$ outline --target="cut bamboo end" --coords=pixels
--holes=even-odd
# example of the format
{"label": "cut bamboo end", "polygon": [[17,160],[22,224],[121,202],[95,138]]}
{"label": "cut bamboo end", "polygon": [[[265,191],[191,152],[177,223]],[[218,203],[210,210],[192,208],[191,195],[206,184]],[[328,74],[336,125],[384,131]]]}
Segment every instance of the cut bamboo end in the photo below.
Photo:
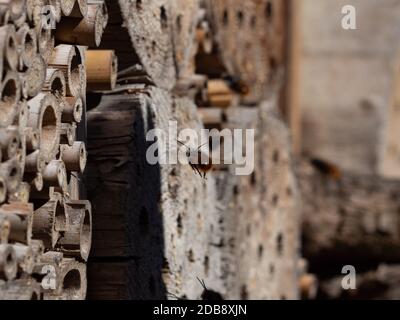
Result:
{"label": "cut bamboo end", "polygon": [[87,50],[85,59],[87,76],[87,86],[88,90],[96,91],[113,90],[115,87],[117,81],[118,61],[114,51],[112,50]]}
{"label": "cut bamboo end", "polygon": [[4,60],[6,66],[12,70],[16,71],[18,66],[18,46],[16,36],[16,31],[14,25],[6,25],[1,27],[0,28],[0,47],[1,55]]}
{"label": "cut bamboo end", "polygon": [[0,176],[4,178],[6,182],[8,194],[13,193],[17,191],[22,179],[21,168],[20,164],[19,163],[16,159],[12,159],[7,161],[0,164]]}
{"label": "cut bamboo end", "polygon": [[1,98],[0,103],[0,126],[7,126],[11,124],[14,120],[18,102],[21,96],[21,88],[18,74],[13,71],[8,71],[2,83],[0,95]]}
{"label": "cut bamboo end", "polygon": [[54,247],[59,237],[59,230],[65,229],[66,219],[64,209],[59,198],[54,198],[49,201],[41,207],[34,212],[32,221],[32,232],[33,238],[43,241],[44,248],[50,249]]}
{"label": "cut bamboo end", "polygon": [[79,45],[83,45],[91,47],[98,47],[100,44],[104,30],[104,25],[106,25],[105,18],[103,15],[103,5],[88,5],[88,10],[87,14],[83,19],[79,18],[67,17],[61,20],[55,31],[55,37],[58,42],[63,43]]}
{"label": "cut bamboo end", "polygon": [[83,102],[81,98],[71,97],[66,97],[65,99],[64,106],[62,114],[62,122],[67,123],[73,122],[80,123],[82,119],[83,111]]}
{"label": "cut bamboo end", "polygon": [[46,74],[46,80],[44,86],[43,85],[42,91],[46,92],[50,92],[52,94],[56,97],[58,101],[61,101],[66,95],[66,82],[65,77],[63,72],[57,69],[52,68],[48,68]]}
{"label": "cut bamboo end", "polygon": [[207,88],[209,96],[210,95],[226,95],[231,93],[231,90],[227,84],[224,80],[216,79],[212,80],[209,80],[207,84]]}
{"label": "cut bamboo end", "polygon": [[38,129],[40,133],[40,150],[45,161],[48,162],[52,159],[54,159],[59,149],[61,118],[61,113],[58,102],[54,96],[50,94],[40,93],[40,94],[28,102],[29,110],[29,126],[35,129]]}
{"label": "cut bamboo end", "polygon": [[66,80],[67,90],[67,96],[80,97],[85,87],[86,76],[84,74],[85,70],[83,64],[83,59],[80,51],[78,47],[70,45],[58,45],[54,50],[51,58],[49,64],[53,68],[62,70],[64,74]]}
{"label": "cut bamboo end", "polygon": [[56,290],[48,291],[44,293],[44,300],[84,300],[86,297],[87,289],[87,285],[86,264],[78,262],[74,259],[70,258],[63,258],[61,262],[57,265],[58,270],[57,274],[58,276],[57,282],[59,285]]}
{"label": "cut bamboo end", "polygon": [[42,174],[43,174],[44,187],[63,187],[67,179],[67,175],[65,166],[63,161],[57,160],[52,160],[44,169]]}
{"label": "cut bamboo end", "polygon": [[61,3],[61,10],[63,15],[66,16],[70,16],[75,5],[76,1],[77,0],[62,0]]}
{"label": "cut bamboo end", "polygon": [[62,234],[56,246],[58,248],[63,252],[65,256],[79,257],[85,261],[88,259],[91,247],[92,219],[91,206],[89,201],[67,201],[64,206],[67,223],[66,230]]}
{"label": "cut bamboo end", "polygon": [[10,245],[4,244],[0,244],[0,272],[4,275],[7,280],[12,280],[16,278],[18,266],[17,268],[17,261],[15,252],[12,246]]}
{"label": "cut bamboo end", "polygon": [[33,97],[37,96],[40,92],[44,84],[46,76],[46,64],[44,60],[41,55],[37,54],[32,58],[31,64],[29,68],[25,74],[26,78],[26,82],[27,92],[28,97]]}
{"label": "cut bamboo end", "polygon": [[61,157],[65,164],[67,171],[73,171],[81,173],[85,170],[87,159],[87,154],[85,144],[84,142],[74,142],[72,146],[66,145],[61,145],[60,151]]}
{"label": "cut bamboo end", "polygon": [[60,144],[66,144],[72,146],[73,144],[76,140],[76,132],[77,126],[75,123],[69,124],[71,123],[63,123],[61,124],[60,137]]}
{"label": "cut bamboo end", "polygon": [[37,37],[36,33],[34,29],[30,29],[28,25],[24,24],[17,32],[16,37],[18,44],[20,54],[19,71],[23,71],[27,68],[29,68],[33,59],[36,54],[38,49],[37,44]]}
{"label": "cut bamboo end", "polygon": [[45,168],[45,162],[41,156],[40,152],[41,151],[37,150],[36,151],[26,156],[25,165],[25,172],[27,173],[31,173],[42,172]]}
{"label": "cut bamboo end", "polygon": [[220,94],[218,95],[209,95],[209,104],[214,107],[227,108],[233,105],[234,98],[232,94]]}
{"label": "cut bamboo end", "polygon": [[0,147],[2,151],[2,155],[4,160],[9,160],[16,156],[18,152],[20,144],[20,137],[19,133],[18,128],[14,126],[11,126],[5,129],[0,129]]}

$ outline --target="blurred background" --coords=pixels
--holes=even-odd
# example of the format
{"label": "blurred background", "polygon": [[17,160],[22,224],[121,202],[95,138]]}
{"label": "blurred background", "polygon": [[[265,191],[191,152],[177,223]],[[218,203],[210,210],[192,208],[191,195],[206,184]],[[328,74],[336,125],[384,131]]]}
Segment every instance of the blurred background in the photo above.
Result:
{"label": "blurred background", "polygon": [[[296,67],[295,97],[292,101],[292,107],[299,108],[301,114],[292,124],[297,149],[302,156],[300,168],[300,182],[303,199],[303,255],[308,260],[310,271],[319,278],[318,297],[331,299],[350,298],[400,299],[400,219],[400,69],[400,1],[394,0],[301,0],[297,5],[300,18],[297,22],[298,30],[296,34],[300,39],[294,52]],[[357,273],[357,290],[343,290],[341,268],[347,265],[354,266]],[[356,30],[347,30],[342,27],[343,14],[342,9],[346,4],[355,7]],[[303,162],[311,163],[314,173]],[[296,139],[296,130],[302,134]]]}

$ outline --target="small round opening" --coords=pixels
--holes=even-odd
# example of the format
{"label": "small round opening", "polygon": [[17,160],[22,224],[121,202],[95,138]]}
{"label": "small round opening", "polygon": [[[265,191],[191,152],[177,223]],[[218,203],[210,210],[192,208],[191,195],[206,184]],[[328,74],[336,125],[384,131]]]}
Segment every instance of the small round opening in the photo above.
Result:
{"label": "small round opening", "polygon": [[9,265],[13,263],[13,257],[11,252],[7,254],[6,259],[6,264]]}
{"label": "small round opening", "polygon": [[64,96],[65,96],[65,90],[64,85],[62,81],[59,77],[55,77],[57,78],[54,78],[51,84],[51,92],[56,98],[60,98]]}
{"label": "small round opening", "polygon": [[70,297],[78,296],[81,288],[81,276],[79,270],[74,269],[74,270],[69,271],[65,276],[63,280],[63,289],[66,295]]}
{"label": "small round opening", "polygon": [[66,229],[66,217],[64,208],[58,200],[55,206],[55,227],[56,231],[62,231]]}
{"label": "small round opening", "polygon": [[54,108],[50,105],[48,105],[45,110],[43,114],[41,130],[42,135],[41,144],[41,150],[46,154],[50,152],[54,147],[57,140],[56,138],[57,128],[57,119]]}
{"label": "small round opening", "polygon": [[35,55],[36,51],[35,41],[32,36],[30,32],[27,32],[25,36],[25,42],[24,47],[25,47],[24,51],[25,57],[28,61],[29,60]]}
{"label": "small round opening", "polygon": [[81,248],[81,254],[84,259],[88,258],[91,246],[91,217],[90,212],[89,210],[85,210],[85,214],[81,232],[80,242]]}
{"label": "small round opening", "polygon": [[81,69],[82,61],[79,49],[75,48],[75,52],[72,58],[70,66],[69,75],[69,84],[71,92],[74,96],[78,95],[80,89],[81,81]]}
{"label": "small round opening", "polygon": [[30,300],[39,300],[39,297],[37,292],[32,292],[32,294]]}

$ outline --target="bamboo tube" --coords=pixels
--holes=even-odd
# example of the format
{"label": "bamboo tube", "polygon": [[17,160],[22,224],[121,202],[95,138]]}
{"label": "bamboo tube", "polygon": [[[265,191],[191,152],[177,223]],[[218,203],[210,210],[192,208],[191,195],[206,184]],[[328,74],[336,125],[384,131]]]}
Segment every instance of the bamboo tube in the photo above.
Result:
{"label": "bamboo tube", "polygon": [[83,45],[91,47],[98,47],[100,44],[104,30],[104,25],[105,25],[102,6],[100,5],[88,5],[88,12],[84,19],[79,18],[67,17],[61,20],[55,31],[55,37],[58,42],[63,43],[79,45]]}
{"label": "bamboo tube", "polygon": [[1,176],[5,179],[7,187],[8,194],[16,192],[21,182],[21,168],[17,160],[16,159],[12,159],[7,161],[0,164],[0,176]]}
{"label": "bamboo tube", "polygon": [[71,123],[63,123],[61,124],[60,137],[60,144],[67,144],[71,146],[73,145],[73,144],[76,140],[76,132],[77,126],[75,123],[69,124]]}
{"label": "bamboo tube", "polygon": [[60,136],[61,114],[59,106],[55,97],[50,94],[41,93],[28,102],[29,110],[29,120],[28,125],[33,128],[40,130],[40,150],[45,161],[48,162],[55,158],[59,148]]}
{"label": "bamboo tube", "polygon": [[36,151],[26,156],[25,165],[25,172],[28,173],[33,173],[42,172],[45,168],[45,162],[41,156],[40,150],[36,150]]}
{"label": "bamboo tube", "polygon": [[231,90],[227,84],[224,80],[216,79],[214,80],[209,80],[207,84],[207,88],[209,96],[214,95],[227,95],[231,93]]}
{"label": "bamboo tube", "polygon": [[105,29],[108,23],[109,17],[107,5],[105,0],[87,0],[88,5],[96,5],[101,6],[102,16],[103,14],[103,29]]}
{"label": "bamboo tube", "polygon": [[4,177],[0,176],[0,204],[4,203],[6,201],[7,197],[7,188],[6,179],[5,181]]}
{"label": "bamboo tube", "polygon": [[[0,26],[0,55],[1,59],[7,67],[14,71],[17,70],[18,62],[18,53],[16,35],[15,26],[11,25]],[[3,74],[5,70],[1,69],[1,74]]]}
{"label": "bamboo tube", "polygon": [[0,147],[2,151],[3,159],[8,160],[16,156],[20,145],[20,138],[18,130],[18,128],[14,126],[10,126],[10,127],[4,129],[0,129]]}
{"label": "bamboo tube", "polygon": [[66,97],[65,100],[61,119],[63,123],[73,122],[80,123],[82,119],[83,111],[83,102],[81,98],[73,97]]}
{"label": "bamboo tube", "polygon": [[32,58],[31,63],[29,68],[25,74],[26,79],[27,93],[28,97],[34,97],[39,94],[44,84],[46,77],[46,64],[44,60],[41,55],[37,54]]}
{"label": "bamboo tube", "polygon": [[40,192],[42,192],[44,187],[43,176],[40,172],[36,172],[38,173],[25,173],[24,178],[24,180],[28,182],[31,187],[31,198],[35,198],[36,195]]}
{"label": "bamboo tube", "polygon": [[226,108],[231,106],[234,100],[232,94],[220,94],[216,95],[209,95],[209,99],[208,99],[211,106],[216,107]]}
{"label": "bamboo tube", "polygon": [[112,50],[87,50],[85,59],[87,76],[87,89],[93,91],[110,90],[114,89],[117,81],[118,61],[114,51]]}
{"label": "bamboo tube", "polygon": [[19,70],[22,71],[31,66],[31,63],[38,50],[37,43],[37,37],[36,33],[34,29],[30,29],[28,25],[24,24],[16,33],[16,37],[18,44],[20,56],[19,66]]}
{"label": "bamboo tube", "polygon": [[16,277],[17,273],[17,262],[14,249],[11,245],[4,244],[0,244],[0,273],[4,275],[7,280],[12,280]]}
{"label": "bamboo tube", "polygon": [[44,292],[44,300],[84,300],[86,297],[87,287],[86,264],[78,262],[74,259],[68,258],[63,258],[59,266],[59,281],[56,281],[60,284],[55,291],[49,292]]}
{"label": "bamboo tube", "polygon": [[64,164],[63,161],[59,160],[52,160],[44,169],[42,174],[43,174],[44,187],[63,187],[67,179],[66,169]]}
{"label": "bamboo tube", "polygon": [[87,154],[84,142],[74,142],[72,146],[66,145],[61,145],[60,152],[61,158],[65,164],[67,171],[73,171],[81,173],[85,170],[87,159]]}
{"label": "bamboo tube", "polygon": [[21,94],[19,78],[17,73],[13,71],[8,71],[2,83],[0,95],[1,99],[0,104],[0,126],[7,126],[11,124],[14,120],[17,108],[18,101],[20,100]]}
{"label": "bamboo tube", "polygon": [[51,58],[49,64],[52,67],[56,69],[60,69],[64,74],[66,80],[67,88],[67,95],[69,96],[80,97],[83,90],[84,90],[85,86],[86,76],[82,73],[84,73],[83,61],[80,50],[76,46],[66,45],[58,45],[54,50]]}
{"label": "bamboo tube", "polygon": [[52,94],[60,101],[66,96],[66,84],[65,77],[62,71],[52,68],[48,68],[46,74],[46,80],[44,86],[43,85],[42,91],[46,92],[50,92]]}
{"label": "bamboo tube", "polygon": [[56,245],[56,247],[64,253],[64,256],[69,256],[78,257],[86,261],[89,256],[91,245],[92,221],[91,206],[89,201],[67,201],[64,206],[67,220],[66,230],[61,235]]}
{"label": "bamboo tube", "polygon": [[62,0],[61,3],[61,10],[63,15],[65,16],[69,16],[74,8],[76,0]]}
{"label": "bamboo tube", "polygon": [[54,248],[55,245],[59,237],[59,229],[64,228],[65,224],[65,217],[64,208],[61,204],[61,200],[57,198],[53,198],[41,207],[34,212],[32,222],[32,232],[33,238],[43,241],[44,247],[48,249]]}
{"label": "bamboo tube", "polygon": [[11,202],[13,203],[5,204],[0,207],[0,213],[5,219],[9,221],[11,226],[10,229],[9,242],[16,242],[29,245],[32,237],[32,221],[33,205],[29,203],[15,202]]}

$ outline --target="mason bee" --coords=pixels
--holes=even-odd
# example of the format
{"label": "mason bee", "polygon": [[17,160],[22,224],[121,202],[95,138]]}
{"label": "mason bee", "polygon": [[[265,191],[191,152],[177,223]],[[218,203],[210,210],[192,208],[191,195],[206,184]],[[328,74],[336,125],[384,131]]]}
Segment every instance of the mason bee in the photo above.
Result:
{"label": "mason bee", "polygon": [[187,150],[186,153],[187,159],[188,157],[189,164],[195,173],[198,173],[202,178],[206,179],[206,174],[213,170],[213,164],[212,160],[211,155],[201,151],[201,148],[205,146],[207,143],[197,148],[198,149],[194,152],[187,146],[183,143],[181,141],[177,141],[180,145],[184,146]]}

